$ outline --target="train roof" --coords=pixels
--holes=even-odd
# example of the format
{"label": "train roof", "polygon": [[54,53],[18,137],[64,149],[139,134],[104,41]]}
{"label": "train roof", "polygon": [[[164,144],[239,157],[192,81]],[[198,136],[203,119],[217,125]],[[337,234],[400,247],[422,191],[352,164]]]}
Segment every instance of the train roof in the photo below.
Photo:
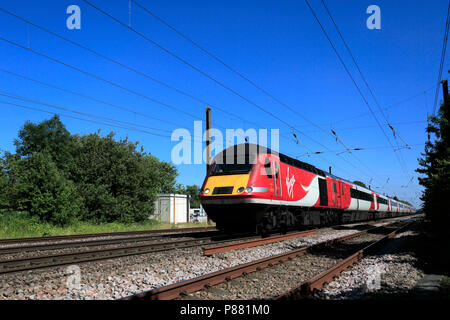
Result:
{"label": "train roof", "polygon": [[279,156],[281,161],[300,168],[307,171],[320,175],[324,177],[326,173],[323,170],[319,169],[312,165],[290,157],[286,155],[273,150],[267,147],[255,144],[246,143],[230,146],[219,153],[213,158],[222,157],[226,158],[226,154],[232,151],[233,156],[238,155],[245,156],[253,154],[273,154]]}

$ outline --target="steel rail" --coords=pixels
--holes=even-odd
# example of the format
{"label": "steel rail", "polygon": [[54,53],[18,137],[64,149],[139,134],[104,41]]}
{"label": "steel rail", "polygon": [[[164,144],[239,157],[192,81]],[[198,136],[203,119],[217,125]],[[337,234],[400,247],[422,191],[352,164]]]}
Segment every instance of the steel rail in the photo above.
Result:
{"label": "steel rail", "polygon": [[284,235],[272,236],[271,237],[252,240],[237,242],[230,243],[218,245],[203,247],[203,254],[206,256],[211,256],[211,255],[223,252],[263,245],[287,240],[299,237],[302,237],[317,233],[317,229],[313,229],[311,230],[307,230],[305,231],[292,233]]}
{"label": "steel rail", "polygon": [[9,244],[18,243],[40,242],[47,241],[70,240],[77,239],[90,238],[110,236],[124,236],[131,235],[163,233],[180,233],[187,232],[185,233],[194,232],[213,231],[217,229],[214,227],[201,227],[197,228],[191,228],[169,229],[148,230],[132,231],[113,232],[107,233],[98,233],[82,234],[72,235],[50,236],[34,237],[20,238],[16,238],[0,239],[0,246]]}
{"label": "steel rail", "polygon": [[[0,255],[5,254],[15,253],[22,252],[32,252],[44,250],[50,250],[71,248],[82,247],[87,247],[107,245],[118,244],[128,242],[132,243],[135,242],[146,242],[151,241],[157,239],[163,239],[163,237],[168,236],[169,237],[175,234],[165,234],[163,235],[150,235],[132,236],[128,237],[124,236],[120,237],[115,237],[111,239],[102,239],[92,240],[82,241],[84,240],[66,242],[68,241],[54,243],[34,244],[22,246],[12,246],[0,247]],[[184,234],[180,233],[188,237],[194,234],[202,234],[202,230],[197,232],[188,232]],[[206,231],[212,233],[215,231]],[[180,235],[179,233],[174,235]]]}
{"label": "steel rail", "polygon": [[376,241],[344,259],[327,270],[312,278],[304,282],[298,286],[276,297],[274,300],[296,300],[310,296],[317,290],[321,290],[325,284],[333,281],[335,277],[339,276],[341,272],[346,270],[366,256],[373,253],[385,244],[390,239],[400,232],[414,223],[414,221],[408,223],[397,229],[391,232],[379,240]]}
{"label": "steel rail", "polygon": [[267,267],[271,267],[276,264],[282,263],[287,260],[290,260],[324,247],[353,238],[357,237],[377,229],[385,228],[387,226],[379,226],[333,239],[313,245],[299,249],[257,260],[215,272],[191,279],[179,282],[166,286],[147,291],[134,295],[122,298],[122,300],[170,300],[178,298],[183,295],[201,290],[242,276],[252,272],[260,270]]}
{"label": "steel rail", "polygon": [[[236,235],[231,239],[221,239],[218,237],[206,237],[197,239],[181,240],[168,242],[147,244],[126,246],[122,247],[105,249],[87,250],[76,252],[23,258],[0,260],[0,274],[31,270],[80,263],[116,258],[133,255],[159,252],[177,249],[189,248],[199,246],[214,241],[222,243],[232,241],[236,241],[240,235]],[[240,239],[246,240],[253,237],[246,236]]]}

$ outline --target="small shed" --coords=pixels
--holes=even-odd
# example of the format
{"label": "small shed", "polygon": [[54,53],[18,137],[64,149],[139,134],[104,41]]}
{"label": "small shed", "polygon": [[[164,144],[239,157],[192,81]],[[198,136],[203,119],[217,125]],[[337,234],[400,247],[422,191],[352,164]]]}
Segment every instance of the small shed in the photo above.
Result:
{"label": "small shed", "polygon": [[176,224],[181,223],[187,223],[189,220],[189,196],[182,194],[157,194],[157,198],[155,202],[155,207],[154,218],[164,223]]}

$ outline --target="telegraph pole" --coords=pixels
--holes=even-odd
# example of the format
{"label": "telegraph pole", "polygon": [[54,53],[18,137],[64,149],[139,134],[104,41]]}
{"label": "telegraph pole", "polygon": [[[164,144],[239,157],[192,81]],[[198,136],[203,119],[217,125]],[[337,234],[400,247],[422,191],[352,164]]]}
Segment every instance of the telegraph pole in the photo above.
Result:
{"label": "telegraph pole", "polygon": [[208,106],[208,108],[206,108],[206,172],[208,173],[210,168],[211,162],[211,145],[210,147],[211,141],[211,110]]}
{"label": "telegraph pole", "polygon": [[[211,126],[211,110],[208,106],[208,108],[206,108],[206,176],[208,173],[210,168],[211,162],[211,145],[210,147],[211,141],[211,130],[210,132]],[[211,224],[211,220],[207,216],[207,224],[209,225]]]}

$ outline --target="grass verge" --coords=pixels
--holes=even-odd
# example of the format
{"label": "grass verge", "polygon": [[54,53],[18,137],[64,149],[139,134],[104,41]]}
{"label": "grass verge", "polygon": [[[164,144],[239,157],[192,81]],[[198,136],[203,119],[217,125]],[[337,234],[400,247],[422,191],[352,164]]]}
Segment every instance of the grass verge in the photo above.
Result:
{"label": "grass verge", "polygon": [[62,235],[82,234],[95,233],[118,232],[149,230],[174,229],[193,227],[208,227],[207,223],[190,223],[175,225],[162,223],[158,221],[150,219],[144,222],[127,224],[114,222],[110,223],[96,224],[88,222],[75,222],[64,227],[60,227],[41,221],[36,217],[30,217],[27,213],[23,212],[19,213],[15,212],[0,212],[0,239],[31,237]]}

